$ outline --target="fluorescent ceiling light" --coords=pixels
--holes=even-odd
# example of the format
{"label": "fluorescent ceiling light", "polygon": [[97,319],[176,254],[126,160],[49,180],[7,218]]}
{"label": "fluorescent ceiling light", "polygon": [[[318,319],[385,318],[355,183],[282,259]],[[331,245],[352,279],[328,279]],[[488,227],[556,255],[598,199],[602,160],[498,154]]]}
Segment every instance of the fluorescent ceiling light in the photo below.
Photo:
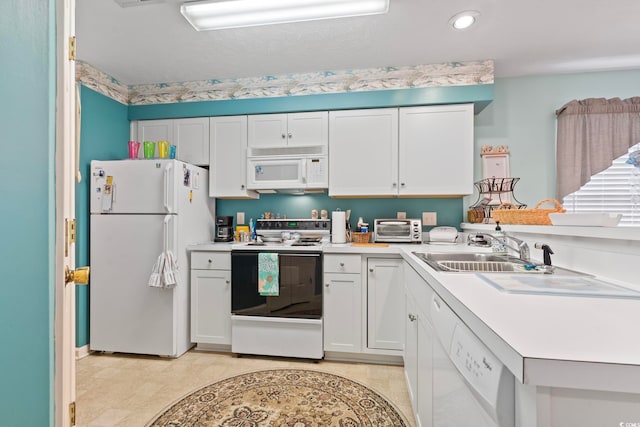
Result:
{"label": "fluorescent ceiling light", "polygon": [[232,0],[230,1],[199,1],[183,3],[180,9],[182,14],[197,31],[265,25],[304,21],[368,15],[387,13],[389,6],[389,0]]}
{"label": "fluorescent ceiling light", "polygon": [[465,11],[457,14],[452,17],[449,21],[453,28],[457,30],[463,30],[468,28],[472,26],[476,22],[477,18],[480,14],[479,12],[475,11]]}

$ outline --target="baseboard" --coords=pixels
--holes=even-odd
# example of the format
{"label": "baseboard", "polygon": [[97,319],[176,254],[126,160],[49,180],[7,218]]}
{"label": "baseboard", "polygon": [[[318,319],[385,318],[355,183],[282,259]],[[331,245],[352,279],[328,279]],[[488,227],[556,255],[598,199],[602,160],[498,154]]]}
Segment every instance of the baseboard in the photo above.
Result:
{"label": "baseboard", "polygon": [[195,349],[195,350],[200,351],[205,351],[229,353],[231,352],[231,345],[212,344],[202,343],[197,343]]}
{"label": "baseboard", "polygon": [[77,361],[83,358],[88,356],[91,352],[89,348],[89,347],[88,343],[87,345],[80,347],[76,347],[75,351],[75,355]]}
{"label": "baseboard", "polygon": [[324,356],[324,360],[350,362],[360,362],[376,364],[394,365],[403,366],[403,360],[402,356],[392,355],[371,354],[361,353],[333,352],[331,351],[325,351]]}

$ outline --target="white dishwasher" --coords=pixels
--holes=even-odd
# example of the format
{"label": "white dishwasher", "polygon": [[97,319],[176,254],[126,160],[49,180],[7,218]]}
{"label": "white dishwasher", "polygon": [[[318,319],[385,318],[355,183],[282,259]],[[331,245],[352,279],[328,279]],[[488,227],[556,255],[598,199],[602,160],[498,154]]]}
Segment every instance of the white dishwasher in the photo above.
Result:
{"label": "white dishwasher", "polygon": [[514,390],[514,376],[491,352],[456,315],[439,296],[433,295],[431,307],[431,318],[435,334],[433,349],[433,427],[459,427],[463,426],[486,427],[513,427],[515,423]]}

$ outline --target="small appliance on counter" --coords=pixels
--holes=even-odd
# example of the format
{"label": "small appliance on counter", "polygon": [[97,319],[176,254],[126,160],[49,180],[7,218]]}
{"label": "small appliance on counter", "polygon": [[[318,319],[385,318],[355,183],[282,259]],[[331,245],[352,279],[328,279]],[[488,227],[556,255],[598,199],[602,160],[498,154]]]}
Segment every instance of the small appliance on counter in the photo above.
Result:
{"label": "small appliance on counter", "polygon": [[234,240],[233,216],[216,216],[216,234],[214,240],[216,242],[229,242]]}
{"label": "small appliance on counter", "polygon": [[458,232],[455,227],[443,226],[438,226],[440,227],[435,227],[429,231],[429,244],[453,244],[457,242],[458,236]]}
{"label": "small appliance on counter", "polygon": [[422,221],[419,219],[374,219],[374,238],[375,242],[402,243],[422,243]]}

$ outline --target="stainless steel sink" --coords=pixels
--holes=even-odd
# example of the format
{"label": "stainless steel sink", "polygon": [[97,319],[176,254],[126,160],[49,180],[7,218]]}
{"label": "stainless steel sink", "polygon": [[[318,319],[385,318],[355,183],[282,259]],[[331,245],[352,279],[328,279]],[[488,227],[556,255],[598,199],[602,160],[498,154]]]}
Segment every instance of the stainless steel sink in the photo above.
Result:
{"label": "stainless steel sink", "polygon": [[472,272],[493,273],[503,273],[548,274],[553,273],[565,275],[577,275],[586,276],[585,274],[561,268],[555,267],[540,266],[513,256],[489,253],[467,253],[463,252],[455,253],[426,253],[414,252],[412,253],[437,271],[448,272],[455,272],[468,273]]}

